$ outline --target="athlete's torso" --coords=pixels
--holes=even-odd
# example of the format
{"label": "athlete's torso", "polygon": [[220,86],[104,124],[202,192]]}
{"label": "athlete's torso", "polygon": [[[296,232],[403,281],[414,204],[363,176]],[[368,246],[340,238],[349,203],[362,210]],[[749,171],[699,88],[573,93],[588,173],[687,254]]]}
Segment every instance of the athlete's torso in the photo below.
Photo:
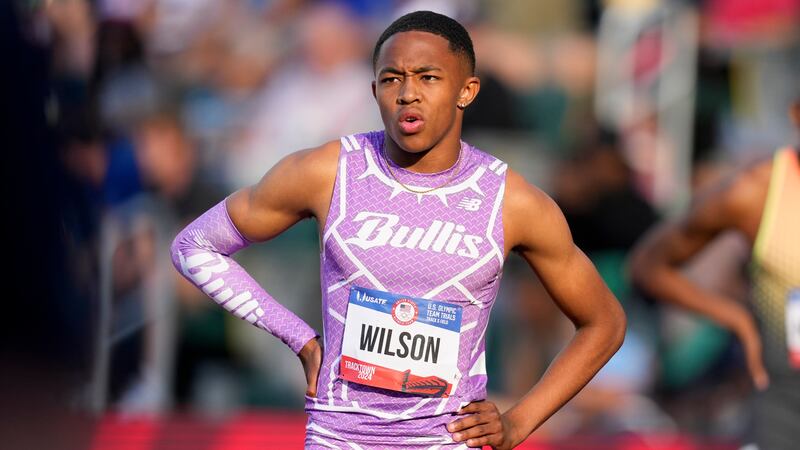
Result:
{"label": "athlete's torso", "polygon": [[750,269],[753,288],[752,299],[762,339],[763,357],[770,379],[770,386],[766,391],[757,393],[754,407],[755,435],[759,448],[766,450],[787,450],[796,448],[800,433],[798,426],[800,422],[800,163],[797,150],[785,149],[778,152],[774,158],[768,194],[755,243]]}
{"label": "athlete's torso", "polygon": [[[362,447],[423,447],[452,443],[443,425],[453,420],[453,412],[468,402],[485,398],[486,380],[484,346],[484,336],[491,308],[497,294],[504,256],[502,209],[506,164],[464,143],[457,163],[446,171],[434,174],[421,174],[407,171],[386,160],[383,153],[384,132],[376,131],[342,138],[336,181],[323,237],[321,276],[324,331],[324,354],[316,399],[307,399],[306,409],[309,414],[306,444],[352,448],[345,442],[353,442]],[[431,397],[368,386],[340,379],[341,352],[351,293],[360,288],[435,301],[460,308],[460,320],[456,331],[457,353],[452,359],[457,368],[448,397]],[[390,323],[395,329],[395,338],[386,333],[386,344],[367,348],[382,354],[377,357],[399,363],[412,352],[403,352],[396,339],[403,326]],[[436,348],[439,359],[445,359],[455,348]],[[422,317],[426,311],[415,311]],[[373,315],[382,313],[368,310]]]}
{"label": "athlete's torso", "polygon": [[765,363],[773,376],[795,375],[800,378],[800,366],[795,369],[790,368],[787,341],[787,317],[789,296],[796,294],[800,297],[800,164],[796,150],[785,149],[778,152],[774,159],[768,194],[754,248],[753,257],[750,268],[753,287],[752,299],[763,337]]}

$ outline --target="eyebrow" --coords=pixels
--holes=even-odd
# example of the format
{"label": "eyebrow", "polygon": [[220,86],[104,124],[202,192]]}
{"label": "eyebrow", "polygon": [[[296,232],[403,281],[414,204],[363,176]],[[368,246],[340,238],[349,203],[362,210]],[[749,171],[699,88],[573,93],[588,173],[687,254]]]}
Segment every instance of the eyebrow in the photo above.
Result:
{"label": "eyebrow", "polygon": [[[423,66],[416,68],[410,70],[411,73],[417,74],[427,72],[435,71],[439,71],[443,70],[438,67],[430,65],[426,65],[428,66]],[[386,73],[402,74],[406,72],[394,67],[389,66],[381,69],[378,75],[382,75]]]}

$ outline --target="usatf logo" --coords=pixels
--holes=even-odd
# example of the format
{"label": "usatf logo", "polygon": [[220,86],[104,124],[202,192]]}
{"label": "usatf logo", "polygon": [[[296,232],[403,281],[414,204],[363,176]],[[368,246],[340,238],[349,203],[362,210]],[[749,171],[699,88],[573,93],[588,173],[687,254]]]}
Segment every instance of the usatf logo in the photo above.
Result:
{"label": "usatf logo", "polygon": [[363,223],[355,236],[346,239],[345,243],[355,245],[363,249],[367,249],[389,245],[396,248],[404,248],[441,253],[454,254],[474,259],[480,256],[478,245],[484,241],[480,236],[465,234],[466,228],[460,224],[435,220],[426,228],[398,225],[400,220],[398,215],[370,212],[359,212],[353,221]]}
{"label": "usatf logo", "polygon": [[463,198],[456,207],[462,209],[469,211],[477,211],[482,203],[482,200],[477,198]]}
{"label": "usatf logo", "polygon": [[418,316],[418,307],[414,302],[407,299],[400,299],[392,306],[392,317],[396,323],[405,326],[409,325],[415,322]]}

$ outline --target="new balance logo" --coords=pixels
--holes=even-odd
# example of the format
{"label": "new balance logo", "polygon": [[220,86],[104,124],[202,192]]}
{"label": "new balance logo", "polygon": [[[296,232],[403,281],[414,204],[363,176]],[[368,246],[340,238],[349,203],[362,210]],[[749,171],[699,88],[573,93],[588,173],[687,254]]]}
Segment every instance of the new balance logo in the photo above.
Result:
{"label": "new balance logo", "polygon": [[477,211],[482,203],[482,200],[477,198],[463,198],[456,207],[462,209],[469,211]]}
{"label": "new balance logo", "polygon": [[392,214],[388,214],[368,212],[361,212],[355,217],[354,222],[363,222],[355,237],[347,238],[344,243],[356,245],[364,249],[389,245],[396,248],[404,248],[447,253],[475,259],[480,256],[477,246],[484,241],[482,237],[466,234],[464,225],[435,220],[426,228],[417,227],[413,228],[404,225],[398,226],[399,216]]}

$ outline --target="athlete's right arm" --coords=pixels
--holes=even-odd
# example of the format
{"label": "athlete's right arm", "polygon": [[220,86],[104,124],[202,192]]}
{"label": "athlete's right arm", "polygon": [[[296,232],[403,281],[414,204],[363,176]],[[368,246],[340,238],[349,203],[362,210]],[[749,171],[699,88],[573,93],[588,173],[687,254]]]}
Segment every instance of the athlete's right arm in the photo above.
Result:
{"label": "athlete's right arm", "polygon": [[761,343],[753,317],[742,304],[732,299],[701,287],[684,276],[679,269],[724,230],[735,229],[743,231],[753,239],[757,223],[752,223],[752,217],[760,217],[760,207],[763,203],[763,188],[759,188],[758,168],[727,180],[697,198],[685,216],[673,221],[663,223],[652,230],[635,246],[630,259],[631,274],[634,282],[657,299],[682,307],[704,316],[731,330],[741,340],[745,353],[749,372],[757,388],[764,389],[768,383],[768,377],[761,358]]}
{"label": "athlete's right arm", "polygon": [[237,316],[271,333],[283,341],[296,353],[307,350],[317,333],[303,321],[275,300],[239,265],[231,258],[232,254],[252,243],[272,239],[303,218],[316,217],[320,223],[324,222],[334,183],[338,154],[338,142],[331,142],[320,147],[295,153],[286,157],[268,172],[256,185],[239,190],[199,217],[178,234],[171,247],[173,263],[180,273],[223,307]]}

